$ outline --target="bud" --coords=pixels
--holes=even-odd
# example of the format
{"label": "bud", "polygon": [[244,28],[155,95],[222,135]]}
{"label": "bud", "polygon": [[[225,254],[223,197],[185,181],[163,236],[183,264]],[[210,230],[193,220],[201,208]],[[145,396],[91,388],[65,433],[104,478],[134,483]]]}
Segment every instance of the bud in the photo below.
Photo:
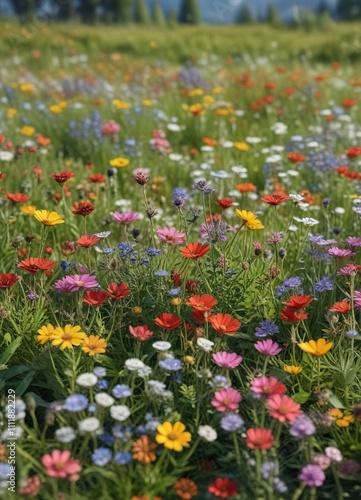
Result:
{"label": "bud", "polygon": [[353,415],[355,419],[361,422],[361,402],[360,402],[356,404],[353,409]]}
{"label": "bud", "polygon": [[45,425],[50,426],[54,425],[55,419],[54,413],[53,412],[48,410],[45,415]]}
{"label": "bud", "polygon": [[132,308],[132,313],[135,315],[140,315],[142,312],[142,308],[138,306],[136,306]]}
{"label": "bud", "polygon": [[262,251],[262,243],[258,241],[255,241],[253,244],[255,255],[257,256],[261,255]]}
{"label": "bud", "polygon": [[145,213],[149,220],[156,216],[158,212],[157,211],[154,207],[150,207],[145,210]]}
{"label": "bud", "polygon": [[279,255],[280,259],[284,259],[287,253],[287,252],[284,248],[280,248],[279,253]]}
{"label": "bud", "polygon": [[138,228],[134,228],[132,231],[132,235],[135,241],[138,242],[142,239],[141,236],[141,230]]}
{"label": "bud", "polygon": [[245,262],[242,262],[242,266],[243,270],[248,270],[250,266],[248,262],[247,261],[243,261]]}
{"label": "bud", "polygon": [[134,179],[139,185],[143,186],[149,182],[149,178],[148,171],[147,169],[138,168],[134,173]]}
{"label": "bud", "polygon": [[25,399],[27,407],[29,411],[30,412],[34,412],[36,409],[36,403],[34,398],[29,394],[27,394]]}

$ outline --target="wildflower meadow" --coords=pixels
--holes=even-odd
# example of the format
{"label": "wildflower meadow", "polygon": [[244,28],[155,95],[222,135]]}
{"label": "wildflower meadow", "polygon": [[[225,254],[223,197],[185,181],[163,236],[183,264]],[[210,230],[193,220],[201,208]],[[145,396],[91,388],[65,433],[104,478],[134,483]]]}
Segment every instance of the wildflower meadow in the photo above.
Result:
{"label": "wildflower meadow", "polygon": [[[360,64],[358,59],[335,55],[312,33],[306,51],[287,53],[286,37],[307,37],[302,30],[289,34],[265,29],[261,46],[254,27],[255,46],[242,47],[242,34],[231,28],[234,45],[213,29],[216,37],[208,48],[203,27],[191,42],[198,50],[186,49],[192,28],[159,33],[150,29],[142,34],[144,55],[137,41],[128,53],[121,31],[90,36],[91,28],[42,26],[27,40],[21,27],[1,24],[0,115],[0,497],[59,500],[211,500],[222,497],[236,500],[361,499],[361,258],[361,157]],[[321,36],[335,46],[338,33],[348,31],[343,25]]]}

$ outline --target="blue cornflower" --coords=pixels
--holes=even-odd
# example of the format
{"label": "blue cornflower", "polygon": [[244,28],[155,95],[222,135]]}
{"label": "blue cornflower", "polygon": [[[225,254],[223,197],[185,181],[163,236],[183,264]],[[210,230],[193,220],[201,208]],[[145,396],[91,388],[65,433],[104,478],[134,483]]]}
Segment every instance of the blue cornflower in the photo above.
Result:
{"label": "blue cornflower", "polygon": [[127,440],[125,435],[124,428],[118,425],[119,426],[114,426],[112,430],[112,433],[115,438],[120,439],[120,440],[125,442]]}
{"label": "blue cornflower", "polygon": [[346,332],[346,335],[351,338],[359,337],[357,336],[359,335],[358,332],[356,330],[350,330]]}
{"label": "blue cornflower", "polygon": [[150,420],[146,423],[145,427],[148,432],[154,432],[160,424],[160,422],[156,420]]}
{"label": "blue cornflower", "polygon": [[9,475],[11,471],[10,466],[8,463],[0,463],[0,479],[5,480],[9,479],[8,478],[8,473]]}
{"label": "blue cornflower", "polygon": [[289,277],[291,278],[286,278],[283,283],[283,285],[287,288],[297,288],[301,286],[302,282],[302,278],[298,277]]}
{"label": "blue cornflower", "polygon": [[105,390],[107,389],[109,384],[108,385],[108,381],[104,380],[99,380],[97,384],[97,388],[101,390]]}
{"label": "blue cornflower", "polygon": [[255,336],[260,337],[260,338],[265,337],[268,335],[274,335],[279,333],[279,329],[278,326],[271,320],[267,319],[259,323],[258,327],[256,327]]}
{"label": "blue cornflower", "polygon": [[333,282],[332,281],[329,277],[325,276],[323,277],[315,283],[315,291],[320,293],[333,290],[334,286]]}
{"label": "blue cornflower", "polygon": [[126,257],[132,255],[133,253],[133,249],[129,243],[125,242],[122,242],[118,244],[118,248],[122,257]]}
{"label": "blue cornflower", "polygon": [[287,288],[285,286],[281,285],[279,286],[277,286],[275,290],[275,295],[278,297],[282,296],[287,290]]}
{"label": "blue cornflower", "polygon": [[102,251],[104,254],[110,254],[114,253],[115,250],[112,248],[103,248]]}
{"label": "blue cornflower", "polygon": [[188,197],[187,190],[184,188],[175,188],[173,191],[173,197],[177,197],[182,198],[186,200]]}
{"label": "blue cornflower", "polygon": [[112,390],[112,395],[116,398],[124,398],[132,395],[132,392],[129,386],[124,384],[117,384]]}
{"label": "blue cornflower", "polygon": [[110,449],[104,447],[100,447],[100,448],[95,449],[91,456],[93,464],[97,465],[98,466],[104,466],[108,464],[111,461],[112,457],[112,453]]}
{"label": "blue cornflower", "polygon": [[140,425],[135,428],[135,433],[140,435],[142,434],[146,434],[147,430],[145,426],[141,425]]}
{"label": "blue cornflower", "polygon": [[167,277],[169,273],[165,270],[159,270],[155,272],[154,275],[160,277]]}
{"label": "blue cornflower", "polygon": [[93,372],[98,378],[102,378],[106,376],[106,369],[102,367],[98,366],[94,368]]}
{"label": "blue cornflower", "polygon": [[181,291],[181,288],[179,287],[175,287],[177,288],[173,288],[167,291],[168,295],[173,296],[171,297],[175,297],[179,295]]}
{"label": "blue cornflower", "polygon": [[275,462],[269,460],[264,462],[263,462],[261,467],[261,471],[263,478],[268,479],[270,476],[274,471],[276,466]]}
{"label": "blue cornflower", "polygon": [[186,199],[182,197],[177,196],[173,198],[172,205],[177,208],[180,209],[184,207],[186,203]]}
{"label": "blue cornflower", "polygon": [[176,371],[181,370],[182,366],[181,361],[177,359],[172,358],[168,358],[170,359],[167,359],[159,361],[158,365],[163,369],[171,371]]}
{"label": "blue cornflower", "polygon": [[238,430],[242,428],[244,424],[244,421],[239,415],[231,413],[227,413],[229,414],[224,415],[221,420],[221,425],[222,429],[227,430],[225,431],[233,432]]}
{"label": "blue cornflower", "polygon": [[104,433],[99,436],[99,440],[105,444],[109,446],[112,446],[115,440],[115,438],[109,433]]}
{"label": "blue cornflower", "polygon": [[162,251],[158,249],[154,248],[148,248],[146,252],[147,255],[151,257],[156,257],[162,254]]}
{"label": "blue cornflower", "polygon": [[76,262],[72,262],[68,263],[67,261],[63,260],[60,263],[61,268],[63,271],[67,271],[69,270],[76,265]]}
{"label": "blue cornflower", "polygon": [[76,394],[69,396],[65,401],[64,408],[69,411],[74,412],[81,411],[87,408],[89,402],[87,397],[81,394]]}
{"label": "blue cornflower", "polygon": [[140,262],[140,264],[146,267],[148,267],[150,263],[148,259],[142,259]]}
{"label": "blue cornflower", "polygon": [[132,460],[132,457],[130,453],[128,452],[118,452],[115,456],[114,458],[117,463],[121,465],[124,465],[128,463]]}
{"label": "blue cornflower", "polygon": [[88,408],[88,411],[92,413],[96,412],[98,409],[98,405],[94,403],[92,404],[90,404]]}
{"label": "blue cornflower", "polygon": [[209,381],[209,385],[213,388],[218,390],[224,388],[230,387],[230,385],[231,385],[226,376],[221,375],[216,375]]}

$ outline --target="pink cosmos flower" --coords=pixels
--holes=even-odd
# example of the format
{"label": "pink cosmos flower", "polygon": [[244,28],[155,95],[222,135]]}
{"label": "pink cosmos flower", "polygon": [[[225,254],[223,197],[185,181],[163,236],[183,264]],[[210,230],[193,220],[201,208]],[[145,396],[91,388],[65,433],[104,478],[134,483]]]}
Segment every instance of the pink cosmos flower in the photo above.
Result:
{"label": "pink cosmos flower", "polygon": [[266,356],[274,356],[280,353],[282,350],[278,344],[277,342],[273,342],[271,339],[267,339],[262,341],[258,341],[254,346],[255,347],[257,351]]}
{"label": "pink cosmos flower", "polygon": [[338,274],[344,275],[347,276],[355,276],[361,270],[361,266],[356,264],[347,264],[347,265],[343,267],[338,270]]}
{"label": "pink cosmos flower", "polygon": [[79,478],[78,474],[82,469],[82,468],[78,460],[72,459],[70,451],[62,451],[57,449],[52,451],[52,455],[47,454],[42,457],[41,461],[46,470],[45,472],[48,476],[60,478],[67,478],[69,475],[69,479],[73,481]]}
{"label": "pink cosmos flower", "polygon": [[296,403],[289,396],[285,395],[276,394],[267,399],[267,406],[269,414],[272,417],[283,423],[286,422],[292,423],[302,412],[300,408],[300,404]]}
{"label": "pink cosmos flower", "polygon": [[235,353],[221,352],[219,352],[212,355],[213,359],[218,366],[222,368],[231,369],[236,368],[243,360],[242,356],[240,356]]}
{"label": "pink cosmos flower", "polygon": [[286,394],[286,386],[282,383],[275,377],[269,377],[263,376],[255,379],[251,382],[251,391],[257,395],[266,399],[276,394]]}
{"label": "pink cosmos flower", "polygon": [[114,220],[121,223],[125,224],[133,222],[137,220],[138,220],[139,215],[138,213],[129,211],[129,212],[120,213],[118,212],[111,212],[111,214]]}
{"label": "pink cosmos flower", "polygon": [[232,388],[228,388],[215,392],[214,397],[211,403],[216,409],[216,410],[220,412],[233,411],[238,409],[240,401],[242,400],[241,394],[236,390]]}
{"label": "pink cosmos flower", "polygon": [[355,309],[360,309],[361,307],[361,292],[359,291],[355,291],[354,294],[354,305]]}
{"label": "pink cosmos flower", "polygon": [[113,135],[119,133],[120,129],[120,125],[113,120],[111,120],[103,124],[103,125],[101,129],[102,134],[105,135]]}
{"label": "pink cosmos flower", "polygon": [[140,341],[145,341],[149,339],[153,334],[153,331],[149,330],[148,324],[135,327],[129,326],[129,331],[132,336],[136,339]]}
{"label": "pink cosmos flower", "polygon": [[185,240],[186,236],[185,234],[180,232],[174,227],[169,228],[165,227],[162,230],[161,228],[156,230],[157,234],[161,240],[174,246],[177,245],[182,244]]}
{"label": "pink cosmos flower", "polygon": [[54,286],[54,290],[61,292],[73,292],[77,291],[81,289],[95,288],[99,286],[99,285],[95,277],[88,274],[83,274],[79,275],[69,275],[56,282]]}
{"label": "pink cosmos flower", "polygon": [[332,247],[326,251],[331,256],[337,258],[344,258],[351,257],[356,255],[355,253],[348,249],[341,249],[337,247]]}
{"label": "pink cosmos flower", "polygon": [[349,245],[353,247],[360,247],[361,245],[361,238],[359,237],[348,237],[347,240],[346,240]]}

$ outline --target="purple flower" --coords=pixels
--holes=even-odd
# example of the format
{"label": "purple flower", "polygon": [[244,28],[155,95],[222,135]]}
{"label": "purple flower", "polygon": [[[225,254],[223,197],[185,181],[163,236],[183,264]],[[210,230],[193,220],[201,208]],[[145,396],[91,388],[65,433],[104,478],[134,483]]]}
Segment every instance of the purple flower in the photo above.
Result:
{"label": "purple flower", "polygon": [[331,256],[337,258],[343,258],[352,257],[356,255],[355,253],[348,249],[341,249],[337,247],[332,247],[326,251]]}
{"label": "purple flower", "polygon": [[108,464],[111,460],[112,456],[112,453],[110,449],[104,447],[100,447],[100,448],[95,449],[91,456],[93,464],[97,465],[98,466],[104,466]]}
{"label": "purple flower", "polygon": [[350,237],[345,241],[352,247],[360,247],[361,245],[361,238],[359,237]]}
{"label": "purple flower", "polygon": [[267,239],[267,243],[271,245],[280,243],[283,241],[284,235],[283,233],[277,232],[273,232],[271,238],[269,238]]}
{"label": "purple flower", "polygon": [[355,460],[351,459],[346,459],[339,464],[338,468],[338,472],[343,475],[347,476],[351,476],[356,474],[360,472],[361,468],[360,464]]}
{"label": "purple flower", "polygon": [[159,361],[158,365],[163,369],[170,371],[176,371],[181,370],[182,367],[181,362],[180,360],[172,358],[168,358],[170,359],[167,359]]}
{"label": "purple flower", "polygon": [[361,292],[359,291],[355,291],[354,294],[354,303],[355,309],[360,309],[361,307]]}
{"label": "purple flower", "polygon": [[306,414],[301,414],[292,424],[290,430],[290,434],[295,437],[299,438],[303,438],[314,434],[316,430],[315,426],[310,418]]}
{"label": "purple flower", "polygon": [[222,417],[221,422],[221,428],[229,432],[234,432],[242,428],[244,424],[244,422],[242,418],[238,415],[234,413],[227,413]]}
{"label": "purple flower", "polygon": [[73,412],[81,411],[87,408],[89,402],[87,397],[81,394],[75,394],[70,396],[65,400],[64,408],[68,411]]}
{"label": "purple flower", "polygon": [[271,335],[278,334],[279,330],[278,326],[271,320],[267,319],[261,322],[260,322],[255,331],[255,336],[261,338],[266,337],[267,335]]}
{"label": "purple flower", "polygon": [[278,344],[277,342],[274,342],[270,339],[266,339],[268,340],[259,341],[254,345],[255,349],[259,352],[265,356],[274,356],[280,353],[282,350]]}
{"label": "purple flower", "polygon": [[55,290],[62,292],[75,292],[82,289],[95,288],[99,286],[99,285],[95,277],[88,274],[83,274],[79,275],[69,275],[60,280],[57,281],[54,286]]}
{"label": "purple flower", "polygon": [[315,283],[315,291],[320,293],[333,290],[334,286],[332,280],[328,277],[324,276],[326,277],[323,277]]}
{"label": "purple flower", "polygon": [[124,384],[119,384],[115,386],[114,386],[112,390],[112,395],[116,398],[124,398],[130,396],[131,396],[132,392],[129,386]]}
{"label": "purple flower", "polygon": [[335,244],[338,242],[334,239],[325,240],[324,236],[320,235],[315,236],[311,234],[309,234],[309,240],[314,244],[320,246],[325,246]]}
{"label": "purple flower", "polygon": [[338,270],[338,274],[344,275],[347,276],[355,276],[358,272],[360,269],[360,267],[358,265],[354,264],[347,264],[347,265],[343,267]]}
{"label": "purple flower", "polygon": [[132,456],[131,455],[129,452],[118,452],[115,456],[114,458],[117,463],[121,465],[125,465],[131,461],[132,460]]}
{"label": "purple flower", "polygon": [[322,485],[326,478],[325,474],[322,469],[322,468],[317,465],[310,464],[302,468],[299,478],[302,481],[308,486],[312,487],[315,486],[317,487]]}

